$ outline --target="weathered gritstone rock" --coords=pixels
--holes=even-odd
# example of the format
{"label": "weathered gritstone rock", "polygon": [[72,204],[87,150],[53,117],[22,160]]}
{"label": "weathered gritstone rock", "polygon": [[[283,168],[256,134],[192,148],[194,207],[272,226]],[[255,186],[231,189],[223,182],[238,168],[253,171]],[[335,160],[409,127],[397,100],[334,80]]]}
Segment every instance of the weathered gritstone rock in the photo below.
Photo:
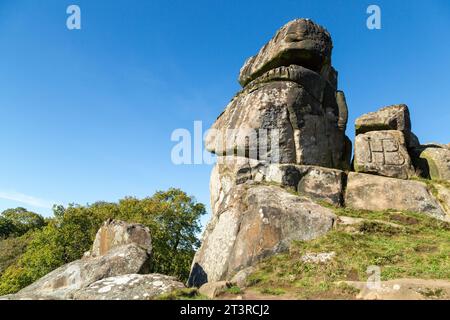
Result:
{"label": "weathered gritstone rock", "polygon": [[411,126],[410,115],[408,107],[403,104],[399,105],[395,105],[382,108],[378,111],[369,113],[362,116],[356,119],[355,123],[355,127],[356,135],[363,134],[371,131],[394,130],[402,131],[404,133],[411,132]]}
{"label": "weathered gritstone rock", "polygon": [[414,169],[405,142],[404,135],[401,131],[393,130],[385,131],[373,131],[357,135],[355,141],[355,149],[354,168],[356,172],[371,173],[395,178],[406,179],[414,175]]}
{"label": "weathered gritstone rock", "polygon": [[241,157],[219,157],[218,162],[212,171],[210,184],[211,196],[211,202],[214,213],[218,212],[218,208],[219,204],[224,203],[228,204],[231,199],[227,196],[231,188],[236,185],[251,181],[258,183],[275,183],[292,190],[317,200],[321,200],[337,206],[343,205],[343,193],[346,176],[344,172],[340,170],[321,167],[289,164],[269,164],[255,160]]}
{"label": "weathered gritstone rock", "polygon": [[229,192],[230,202],[222,205],[219,209],[219,214],[214,215],[205,232],[201,249],[197,253],[194,259],[191,275],[189,281],[189,286],[200,286],[207,282],[215,282],[228,279],[237,272],[256,263],[265,257],[287,250],[291,242],[295,240],[311,240],[323,235],[333,228],[336,217],[331,210],[322,207],[305,198],[294,195],[279,187],[261,185],[244,184],[233,187]]}
{"label": "weathered gritstone rock", "polygon": [[17,295],[18,300],[22,296],[34,295],[50,299],[71,299],[75,292],[85,287],[98,280],[119,275],[139,273],[145,267],[149,257],[146,251],[134,244],[128,244],[111,250],[102,256],[86,259],[78,260],[63,266],[53,271],[29,286],[20,291]]}
{"label": "weathered gritstone rock", "polygon": [[138,274],[128,274],[119,276],[107,278],[93,283],[87,287],[76,292],[74,295],[74,300],[149,300],[161,295],[169,293],[173,291],[185,288],[184,285],[173,277],[157,274],[148,274],[144,275]]}
{"label": "weathered gritstone rock", "polygon": [[241,82],[244,88],[230,103],[216,121],[206,138],[205,145],[208,150],[220,156],[233,155],[278,163],[286,163],[348,169],[351,152],[351,141],[344,135],[348,117],[348,110],[344,93],[337,90],[336,73],[330,64],[332,43],[329,34],[321,27],[306,19],[298,19],[287,24],[277,34],[261,51],[258,55],[248,61],[241,71]]}
{"label": "weathered gritstone rock", "polygon": [[396,210],[418,212],[443,220],[447,219],[446,215],[440,204],[429,192],[425,183],[414,181],[410,181],[352,172],[348,175],[348,180],[345,199],[345,205],[350,208],[375,211],[382,211],[391,209]]}
{"label": "weathered gritstone rock", "polygon": [[449,149],[437,146],[424,146],[415,150],[415,154],[414,161],[416,165],[421,171],[424,176],[429,177],[433,180],[445,180],[450,181],[450,151]]}
{"label": "weathered gritstone rock", "polygon": [[290,22],[283,26],[269,42],[261,49],[257,55],[248,59],[240,72],[239,81],[243,87],[251,81],[257,78],[266,72],[279,66],[286,66],[290,64],[294,64],[304,66],[318,73],[322,73],[328,81],[335,84],[337,76],[335,71],[331,67],[331,62],[332,40],[330,34],[322,27],[307,19],[298,19]]}
{"label": "weathered gritstone rock", "polygon": [[90,253],[85,256],[95,257],[103,255],[112,249],[120,246],[132,243],[140,246],[150,254],[152,249],[150,233],[148,228],[140,224],[132,224],[121,221],[113,220],[107,220],[98,231]]}

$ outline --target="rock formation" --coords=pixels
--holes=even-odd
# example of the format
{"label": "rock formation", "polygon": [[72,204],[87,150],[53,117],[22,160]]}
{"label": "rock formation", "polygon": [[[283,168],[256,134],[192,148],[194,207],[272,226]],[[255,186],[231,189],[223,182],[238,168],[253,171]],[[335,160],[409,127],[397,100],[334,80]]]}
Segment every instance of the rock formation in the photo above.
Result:
{"label": "rock formation", "polygon": [[270,41],[254,56],[247,60],[240,72],[239,81],[243,87],[215,122],[206,140],[206,148],[219,157],[211,178],[211,199],[213,210],[213,217],[204,235],[202,246],[195,258],[189,284],[199,286],[205,283],[229,279],[237,272],[256,263],[263,258],[286,249],[292,240],[309,240],[320,236],[332,229],[336,218],[332,211],[294,193],[298,192],[338,205],[342,203],[343,172],[339,170],[350,168],[351,142],[345,135],[348,113],[344,93],[337,90],[337,73],[331,65],[332,42],[330,34],[322,27],[307,19],[298,19],[290,22],[280,29]]}
{"label": "rock formation", "polygon": [[58,268],[16,294],[0,298],[13,300],[20,299],[63,299],[100,300],[105,299],[144,300],[185,286],[171,277],[154,274],[147,275],[151,252],[151,238],[148,228],[139,224],[131,224],[121,221],[107,220],[97,233],[92,249],[85,254],[83,258]]}
{"label": "rock formation", "polygon": [[330,34],[322,27],[307,19],[299,19],[286,23],[257,54],[246,61],[240,72],[239,81],[243,88],[231,101],[213,125],[206,138],[206,148],[217,155],[217,163],[212,172],[210,182],[212,217],[203,236],[202,246],[194,258],[189,282],[189,286],[200,286],[215,282],[219,287],[231,280],[243,283],[253,266],[262,259],[287,249],[293,240],[310,240],[323,235],[340,223],[333,211],[318,204],[324,202],[337,206],[344,206],[368,210],[402,210],[419,212],[447,221],[450,214],[448,201],[450,192],[447,185],[437,185],[434,193],[426,183],[411,180],[421,167],[425,178],[449,179],[450,149],[444,145],[421,146],[418,139],[412,131],[409,110],[406,105],[394,105],[362,116],[355,121],[356,133],[353,166],[355,172],[351,172],[351,142],[345,134],[348,116],[348,110],[344,93],[337,89],[337,71],[331,66],[332,40]]}

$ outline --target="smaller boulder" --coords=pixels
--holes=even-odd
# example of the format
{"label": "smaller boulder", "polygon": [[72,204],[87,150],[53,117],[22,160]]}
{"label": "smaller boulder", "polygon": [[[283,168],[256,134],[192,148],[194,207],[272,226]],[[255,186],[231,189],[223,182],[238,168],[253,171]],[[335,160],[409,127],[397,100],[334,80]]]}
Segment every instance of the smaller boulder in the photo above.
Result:
{"label": "smaller boulder", "polygon": [[114,248],[132,243],[133,243],[143,248],[149,254],[151,253],[152,247],[150,232],[148,228],[141,224],[129,223],[110,219],[106,221],[98,231],[89,256],[92,257],[97,257],[105,254]]}
{"label": "smaller boulder", "polygon": [[209,299],[213,299],[215,298],[226,290],[232,286],[230,282],[224,281],[220,281],[216,282],[210,282],[203,285],[199,288],[199,293],[204,296],[208,297]]}
{"label": "smaller boulder", "polygon": [[410,114],[408,107],[404,104],[399,104],[385,107],[375,112],[371,112],[363,115],[355,120],[355,130],[357,135],[366,133],[371,131],[390,130],[397,130],[401,131],[405,133],[410,132],[411,128]]}

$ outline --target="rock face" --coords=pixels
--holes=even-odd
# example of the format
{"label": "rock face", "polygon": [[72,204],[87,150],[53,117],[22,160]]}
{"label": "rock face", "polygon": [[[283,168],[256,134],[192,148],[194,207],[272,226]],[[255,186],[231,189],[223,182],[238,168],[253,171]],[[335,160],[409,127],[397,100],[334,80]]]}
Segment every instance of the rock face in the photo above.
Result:
{"label": "rock face", "polygon": [[333,228],[336,217],[330,210],[320,206],[305,198],[300,197],[276,186],[244,184],[232,187],[228,195],[230,201],[222,201],[207,229],[204,236],[202,246],[195,257],[189,285],[194,286],[200,286],[207,282],[214,282],[229,279],[238,271],[252,265],[266,257],[287,250],[292,240],[309,240],[319,237]]}
{"label": "rock face", "polygon": [[53,271],[16,294],[0,298],[12,300],[31,299],[35,300],[44,299],[60,300],[75,299],[99,300],[108,299],[148,299],[175,289],[185,287],[181,283],[170,277],[159,275],[144,275],[140,273],[147,273],[151,254],[151,238],[148,228],[139,224],[132,224],[120,221],[107,220],[97,233],[92,249],[85,254],[83,258],[65,265]]}
{"label": "rock face", "polygon": [[169,293],[173,291],[185,288],[185,286],[173,277],[157,274],[149,274],[145,275],[137,274],[125,274],[127,275],[118,276],[104,279],[93,283],[87,287],[80,290],[75,293],[74,298],[77,300],[147,300],[160,295]]}
{"label": "rock face", "polygon": [[95,257],[103,255],[112,249],[127,244],[133,243],[146,250],[150,255],[152,248],[150,233],[148,228],[139,224],[129,224],[123,221],[111,220],[107,220],[97,233],[92,249],[89,254],[91,257]]}
{"label": "rock face", "polygon": [[357,209],[380,211],[391,209],[423,213],[445,221],[447,217],[445,212],[439,203],[431,194],[428,190],[426,184],[418,181],[409,181],[366,174],[356,173],[349,173],[345,201],[346,206]]}
{"label": "rock face", "polygon": [[362,134],[356,135],[355,145],[354,168],[356,172],[372,173],[394,178],[407,179],[414,175],[414,169],[412,165],[410,157],[407,150],[404,134],[400,131],[394,130],[389,130],[385,131],[373,131]]}
{"label": "rock face", "polygon": [[415,171],[407,148],[418,146],[418,139],[411,131],[411,125],[409,109],[406,105],[392,105],[394,106],[385,107],[376,112],[366,114],[358,118],[355,123],[356,135],[355,143],[354,168],[356,172],[362,172],[403,179],[407,179],[414,176]]}

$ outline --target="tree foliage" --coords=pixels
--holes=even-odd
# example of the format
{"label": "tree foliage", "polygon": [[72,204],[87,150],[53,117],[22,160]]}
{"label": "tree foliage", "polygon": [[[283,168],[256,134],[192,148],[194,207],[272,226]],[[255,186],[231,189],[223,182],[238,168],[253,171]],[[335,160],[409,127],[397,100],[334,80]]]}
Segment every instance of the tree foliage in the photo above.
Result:
{"label": "tree foliage", "polygon": [[14,209],[8,209],[2,212],[0,216],[0,238],[18,237],[27,233],[28,231],[42,228],[45,224],[44,218],[40,215],[29,211],[24,208],[19,207]]}
{"label": "tree foliage", "polygon": [[151,230],[153,250],[151,271],[175,276],[182,280],[186,280],[188,276],[191,262],[200,243],[197,237],[201,229],[200,224],[200,217],[206,213],[204,205],[200,203],[179,189],[170,189],[164,192],[157,192],[151,197],[140,199],[128,196],[117,203],[100,202],[84,206],[71,204],[67,207],[54,206],[54,216],[45,227],[34,232],[32,239],[27,246],[26,250],[16,262],[5,270],[0,277],[0,294],[13,293],[30,284],[46,274],[62,265],[81,258],[84,252],[90,249],[97,231],[103,222],[109,218],[144,224]]}

